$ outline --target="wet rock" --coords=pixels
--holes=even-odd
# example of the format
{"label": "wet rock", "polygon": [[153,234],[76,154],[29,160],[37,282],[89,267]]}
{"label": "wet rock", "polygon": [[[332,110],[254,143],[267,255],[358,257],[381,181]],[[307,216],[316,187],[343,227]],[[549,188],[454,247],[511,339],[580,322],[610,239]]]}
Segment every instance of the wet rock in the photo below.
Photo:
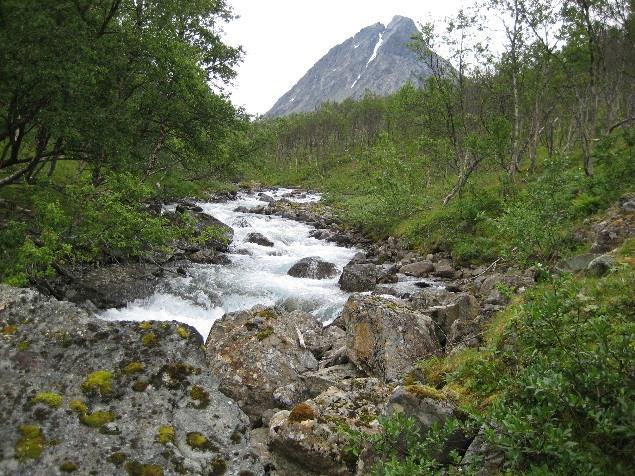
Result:
{"label": "wet rock", "polygon": [[[186,220],[194,224],[194,230],[197,237],[205,236],[205,246],[214,250],[222,252],[227,252],[233,239],[234,233],[233,229],[224,223],[210,215],[202,212],[190,209],[180,209],[177,206],[177,213],[183,216],[187,216]],[[177,245],[180,247],[191,248],[191,244],[181,242]]]}
{"label": "wet rock", "polygon": [[0,474],[58,475],[61,462],[70,461],[76,466],[76,474],[117,474],[138,468],[171,473],[210,474],[223,467],[227,474],[237,475],[242,471],[261,476],[263,469],[250,447],[249,421],[237,404],[218,391],[216,380],[204,370],[205,358],[197,332],[188,326],[167,322],[109,322],[96,319],[72,304],[45,297],[33,291],[0,286],[0,326],[12,326],[13,332],[0,339],[0,393],[5,397],[0,408]]}
{"label": "wet rock", "polygon": [[353,292],[358,292],[369,291],[373,289],[377,283],[382,273],[379,267],[373,264],[348,264],[344,268],[339,281],[340,288],[344,291]]}
{"label": "wet rock", "polygon": [[599,277],[603,276],[608,273],[611,269],[615,267],[616,263],[614,258],[609,255],[603,255],[593,259],[588,265],[586,270],[588,275]]}
{"label": "wet rock", "polygon": [[342,317],[345,324],[347,337],[346,341],[347,353],[349,360],[369,375],[389,381],[395,381],[419,359],[436,354],[441,349],[434,330],[434,324],[431,317],[406,306],[401,302],[376,296],[352,295],[343,308]]}
{"label": "wet rock", "polygon": [[248,242],[260,245],[266,247],[273,247],[274,243],[260,233],[256,232],[252,232],[247,235],[246,240]]}
{"label": "wet rock", "polygon": [[432,262],[425,260],[405,265],[400,268],[398,272],[408,275],[418,277],[426,276],[430,272],[434,271],[434,266]]}
{"label": "wet rock", "polygon": [[138,299],[142,299],[152,295],[161,275],[160,268],[154,265],[145,263],[128,263],[117,265],[108,265],[97,268],[80,269],[69,271],[67,275],[60,276],[53,281],[52,286],[56,295],[62,299],[80,304],[88,300],[99,309],[116,308],[125,306],[128,302]]}
{"label": "wet rock", "polygon": [[[288,313],[269,308],[257,307],[251,310],[227,314],[213,324],[206,342],[206,352],[209,364],[209,371],[219,379],[221,391],[236,401],[250,418],[253,424],[259,424],[263,413],[267,409],[280,407],[281,401],[273,396],[275,391],[289,385],[301,382],[300,374],[318,369],[318,362],[308,347],[309,337],[315,340],[321,335],[322,326],[313,316],[299,311]],[[302,347],[298,332],[302,335],[305,347]],[[279,390],[279,398],[284,390]]]}
{"label": "wet rock", "polygon": [[300,260],[290,268],[287,274],[294,277],[316,279],[326,279],[335,277],[338,273],[336,266],[332,263],[321,260],[319,257],[308,257]]}

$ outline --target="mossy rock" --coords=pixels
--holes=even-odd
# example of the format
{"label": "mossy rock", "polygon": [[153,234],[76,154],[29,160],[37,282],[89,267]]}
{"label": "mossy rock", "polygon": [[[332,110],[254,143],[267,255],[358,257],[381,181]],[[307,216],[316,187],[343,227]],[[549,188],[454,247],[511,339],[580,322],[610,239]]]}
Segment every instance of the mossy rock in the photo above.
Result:
{"label": "mossy rock", "polygon": [[436,400],[445,400],[446,396],[443,392],[433,387],[422,385],[416,384],[418,385],[407,385],[404,387],[407,392],[411,394],[415,395],[420,398],[430,398]]}
{"label": "mossy rock", "polygon": [[221,476],[226,473],[227,469],[227,465],[226,461],[221,458],[218,457],[213,459],[211,463],[212,469],[211,473],[209,474],[212,476]]}
{"label": "mossy rock", "polygon": [[52,408],[59,408],[63,401],[64,397],[54,392],[39,392],[33,399],[33,403],[42,403]]}
{"label": "mossy rock", "polygon": [[268,319],[276,319],[278,316],[276,312],[274,310],[270,309],[266,309],[256,312],[256,316],[262,317]]}
{"label": "mossy rock", "polygon": [[23,424],[18,427],[21,436],[15,447],[15,454],[18,460],[36,459],[40,456],[46,444],[46,440],[39,425],[27,424]]}
{"label": "mossy rock", "polygon": [[164,473],[162,468],[158,465],[154,464],[143,464],[136,461],[127,461],[124,467],[126,471],[129,476],[163,476]]}
{"label": "mossy rock", "polygon": [[153,327],[153,323],[150,321],[144,321],[138,324],[138,328],[142,329],[143,330],[148,330],[152,328]]}
{"label": "mossy rock", "polygon": [[81,385],[81,388],[84,393],[90,394],[97,393],[104,397],[112,394],[113,388],[113,374],[111,371],[99,370],[88,375],[88,376]]}

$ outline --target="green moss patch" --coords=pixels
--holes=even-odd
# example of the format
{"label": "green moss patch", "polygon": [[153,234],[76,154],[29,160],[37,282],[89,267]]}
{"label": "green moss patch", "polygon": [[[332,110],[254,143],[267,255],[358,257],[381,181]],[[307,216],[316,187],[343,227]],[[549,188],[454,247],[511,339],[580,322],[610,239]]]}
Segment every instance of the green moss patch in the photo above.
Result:
{"label": "green moss patch", "polygon": [[274,329],[270,326],[269,326],[264,329],[256,334],[256,338],[260,341],[261,341],[272,335],[274,333]]}
{"label": "green moss patch", "polygon": [[164,445],[175,440],[176,434],[174,427],[167,425],[161,425],[157,433],[157,441]]}
{"label": "green moss patch", "polygon": [[159,345],[159,341],[157,336],[154,332],[150,332],[143,335],[141,341],[144,346],[149,347],[154,347]]}
{"label": "green moss patch", "polygon": [[177,334],[183,339],[188,339],[190,335],[190,332],[186,328],[182,326],[178,326],[176,330]]}
{"label": "green moss patch", "polygon": [[71,473],[76,471],[78,468],[77,464],[72,461],[68,460],[65,460],[59,467],[60,471],[67,473]]}
{"label": "green moss patch", "polygon": [[86,413],[88,412],[88,408],[86,404],[83,401],[75,399],[76,400],[71,400],[69,403],[69,408],[74,411],[78,413]]}
{"label": "green moss patch", "polygon": [[144,368],[145,370],[145,365],[141,362],[135,361],[127,365],[123,368],[123,372],[128,375],[131,374],[143,372]]}
{"label": "green moss patch", "polygon": [[162,468],[158,465],[152,464],[143,464],[136,461],[130,461],[125,464],[125,470],[129,476],[163,476],[164,473]]}
{"label": "green moss patch", "polygon": [[209,394],[202,386],[194,385],[190,392],[190,397],[194,400],[198,402],[195,407],[200,409],[205,408],[209,405],[210,397],[209,399]]}
{"label": "green moss patch", "polygon": [[33,398],[33,402],[38,403],[42,403],[52,408],[58,408],[62,404],[63,400],[63,396],[60,395],[54,392],[40,392]]}
{"label": "green moss patch", "polygon": [[85,425],[92,428],[99,428],[106,424],[111,422],[115,420],[115,415],[113,412],[103,411],[96,411],[92,413],[85,413],[80,416],[80,422]]}
{"label": "green moss patch", "polygon": [[206,450],[212,450],[216,448],[209,440],[209,439],[199,432],[189,432],[186,436],[186,441],[189,446],[194,449],[203,451]]}
{"label": "green moss patch", "polygon": [[81,390],[88,394],[97,393],[103,396],[109,395],[112,393],[113,373],[105,370],[98,370],[90,374],[81,385]]}
{"label": "green moss patch", "polygon": [[15,454],[18,460],[34,459],[39,458],[46,444],[46,440],[39,426],[31,424],[23,424],[18,427],[21,436],[15,447]]}

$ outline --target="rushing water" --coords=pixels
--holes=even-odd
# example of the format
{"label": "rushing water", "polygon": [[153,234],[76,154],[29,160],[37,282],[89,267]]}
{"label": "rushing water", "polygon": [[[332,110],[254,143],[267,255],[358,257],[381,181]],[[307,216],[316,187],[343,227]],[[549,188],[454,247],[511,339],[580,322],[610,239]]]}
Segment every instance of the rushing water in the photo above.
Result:
{"label": "rushing water", "polygon": [[[228,254],[232,264],[226,265],[202,265],[194,264],[188,269],[188,277],[175,277],[162,284],[154,295],[149,298],[129,303],[126,308],[106,310],[100,317],[109,320],[175,320],[194,326],[205,339],[214,321],[226,313],[250,308],[257,304],[281,306],[289,310],[300,309],[309,312],[325,324],[337,317],[349,295],[339,289],[337,282],[339,276],[331,279],[319,280],[292,277],[286,274],[290,267],[302,258],[314,256],[335,264],[340,271],[357,251],[308,236],[313,227],[298,222],[274,216],[269,216],[233,211],[240,206],[250,208],[265,204],[254,194],[241,194],[238,199],[222,203],[198,203],[204,211],[235,229],[234,240]],[[274,242],[273,248],[246,242],[246,236],[252,232],[258,232]],[[304,202],[317,201],[321,198],[316,194],[308,194],[301,198],[289,197],[291,201]],[[277,199],[289,193],[289,189],[279,189],[265,193]]]}

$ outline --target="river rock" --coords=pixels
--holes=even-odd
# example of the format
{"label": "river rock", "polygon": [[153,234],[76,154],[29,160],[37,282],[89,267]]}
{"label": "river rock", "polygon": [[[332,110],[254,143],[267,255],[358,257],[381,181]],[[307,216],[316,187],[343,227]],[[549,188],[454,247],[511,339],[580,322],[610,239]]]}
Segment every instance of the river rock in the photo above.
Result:
{"label": "river rock", "polygon": [[344,268],[339,281],[340,288],[344,291],[353,292],[358,292],[371,291],[377,283],[381,275],[381,268],[373,264],[348,264]]}
{"label": "river rock", "polygon": [[0,474],[50,475],[72,470],[79,474],[119,475],[123,473],[182,474],[263,474],[263,469],[250,447],[249,421],[237,404],[218,391],[216,380],[205,370],[205,358],[197,332],[188,326],[167,322],[109,322],[96,319],[72,304],[45,297],[34,291],[0,286],[0,363],[2,404],[0,408]]}
{"label": "river rock", "polygon": [[289,270],[287,274],[294,277],[316,279],[326,279],[335,277],[338,273],[336,266],[332,263],[321,260],[319,257],[308,257],[302,259],[293,265]]}
{"label": "river rock", "polygon": [[[205,236],[204,246],[216,251],[227,252],[234,236],[234,232],[232,228],[214,217],[203,212],[189,209],[181,209],[177,206],[177,215],[180,214],[182,219],[186,215],[185,220],[194,224],[195,235],[198,237]],[[181,241],[176,245],[187,250],[196,248],[196,244]]]}
{"label": "river rock", "polygon": [[[213,324],[206,342],[206,351],[210,372],[220,380],[220,389],[227,395],[237,401],[254,424],[259,424],[265,410],[279,407],[281,402],[274,395],[277,389],[293,384],[301,382],[300,375],[305,372],[318,369],[318,362],[308,347],[312,345],[319,346],[316,342],[322,334],[322,326],[312,315],[297,311],[289,313],[259,306],[247,311],[226,314]],[[288,389],[282,389],[277,395],[288,395]],[[302,391],[297,391],[298,401],[302,399]],[[305,348],[301,344],[298,333],[302,335]]]}
{"label": "river rock", "polygon": [[434,323],[431,317],[409,307],[402,302],[375,296],[352,295],[343,308],[342,317],[345,324],[347,336],[346,344],[348,357],[352,362],[369,375],[389,381],[395,381],[419,359],[439,353],[440,345],[434,332]]}
{"label": "river rock", "polygon": [[161,269],[157,266],[145,263],[126,263],[122,264],[106,265],[101,267],[71,270],[55,279],[51,285],[55,295],[61,299],[80,304],[90,301],[93,305],[100,309],[124,307],[128,302],[138,299],[142,299],[152,295],[161,275]]}
{"label": "river rock", "polygon": [[433,274],[438,277],[452,279],[456,277],[457,273],[452,264],[449,260],[442,260],[434,264],[434,270]]}
{"label": "river rock", "polygon": [[247,235],[246,242],[257,244],[266,247],[273,247],[274,243],[260,233],[256,232],[252,232]]}
{"label": "river rock", "polygon": [[432,262],[425,260],[405,265],[400,268],[398,272],[408,275],[418,277],[426,276],[430,272],[434,271],[434,266]]}

